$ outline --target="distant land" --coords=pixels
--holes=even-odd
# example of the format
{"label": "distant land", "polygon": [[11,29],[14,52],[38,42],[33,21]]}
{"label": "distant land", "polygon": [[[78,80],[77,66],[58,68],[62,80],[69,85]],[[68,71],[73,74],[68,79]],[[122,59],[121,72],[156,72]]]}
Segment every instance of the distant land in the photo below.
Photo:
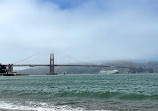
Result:
{"label": "distant land", "polygon": [[[133,62],[129,64],[129,61],[112,61],[114,62],[109,62],[100,64],[100,65],[104,65],[119,66],[125,66],[129,67],[127,66],[133,67],[130,69],[130,73],[158,73],[158,62],[156,61],[147,62],[143,63]],[[119,70],[119,73],[128,73],[129,71],[129,69],[127,68],[108,68],[92,67],[55,67],[55,73],[62,74],[66,73],[71,74],[86,74],[84,73],[90,74],[94,74],[98,73],[102,70],[112,70],[116,69]],[[45,74],[49,74],[49,67],[36,67],[32,68],[29,68],[24,70],[16,71],[20,74],[37,74],[41,75]]]}

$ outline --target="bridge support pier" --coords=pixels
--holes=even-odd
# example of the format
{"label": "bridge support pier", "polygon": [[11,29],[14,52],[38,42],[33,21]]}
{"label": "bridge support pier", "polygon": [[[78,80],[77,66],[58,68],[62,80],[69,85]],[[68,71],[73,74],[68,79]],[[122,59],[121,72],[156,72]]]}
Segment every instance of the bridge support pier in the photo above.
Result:
{"label": "bridge support pier", "polygon": [[50,54],[50,75],[54,75],[54,54]]}
{"label": "bridge support pier", "polygon": [[8,67],[8,73],[12,73],[13,71],[13,64],[9,64]]}

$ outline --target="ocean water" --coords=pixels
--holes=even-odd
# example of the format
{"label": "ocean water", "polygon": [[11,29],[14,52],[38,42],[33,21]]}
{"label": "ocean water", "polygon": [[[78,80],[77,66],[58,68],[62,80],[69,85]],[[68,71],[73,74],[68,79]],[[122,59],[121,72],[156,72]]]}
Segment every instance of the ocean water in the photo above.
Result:
{"label": "ocean water", "polygon": [[59,111],[82,111],[89,110],[93,111],[94,110],[99,111],[97,110],[106,111],[158,111],[158,74],[115,74],[109,75],[91,74],[74,75],[70,75],[38,76],[12,76],[8,77],[2,76],[0,78],[0,111]]}

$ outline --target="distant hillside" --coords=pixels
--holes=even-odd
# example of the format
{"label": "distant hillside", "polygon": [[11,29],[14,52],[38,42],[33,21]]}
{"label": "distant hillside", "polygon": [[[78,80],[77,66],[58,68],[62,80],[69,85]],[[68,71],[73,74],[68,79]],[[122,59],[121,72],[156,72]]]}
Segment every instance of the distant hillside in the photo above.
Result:
{"label": "distant hillside", "polygon": [[[121,66],[128,66],[126,67],[130,66],[135,67],[130,69],[131,71],[131,73],[158,73],[158,62],[154,62],[140,63],[130,63],[127,61],[112,61],[114,62],[110,62],[101,64],[102,65]],[[102,70],[112,70],[117,69],[113,67],[111,68],[89,67],[78,67],[74,66],[76,67],[55,67],[55,73],[62,74],[67,73],[72,74],[76,74],[89,73],[94,74],[98,73]],[[49,69],[50,71],[49,67],[34,67],[36,68],[31,68],[19,71],[17,71],[18,73],[23,74],[49,74]],[[128,73],[129,71],[129,69],[127,68],[118,68],[117,71],[118,69],[120,73]]]}
{"label": "distant hillside", "polygon": [[[132,73],[158,73],[158,62],[154,61],[144,63],[140,63],[134,62],[129,63],[129,61],[116,61],[114,62],[104,63],[104,65],[121,66],[134,67],[130,69],[132,70]],[[125,73],[126,71],[125,70],[127,69],[122,69],[121,71]]]}

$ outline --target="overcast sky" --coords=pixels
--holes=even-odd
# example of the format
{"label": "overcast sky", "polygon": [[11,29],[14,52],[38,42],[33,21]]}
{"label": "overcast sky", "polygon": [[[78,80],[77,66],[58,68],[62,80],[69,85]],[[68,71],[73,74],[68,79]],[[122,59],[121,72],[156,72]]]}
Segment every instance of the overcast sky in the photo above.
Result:
{"label": "overcast sky", "polygon": [[85,61],[115,60],[133,60],[137,59],[156,60],[158,56],[158,0],[0,0],[0,42],[1,40],[0,61],[1,63],[5,63],[14,62],[18,60],[38,52],[44,52],[65,53],[72,56]]}

